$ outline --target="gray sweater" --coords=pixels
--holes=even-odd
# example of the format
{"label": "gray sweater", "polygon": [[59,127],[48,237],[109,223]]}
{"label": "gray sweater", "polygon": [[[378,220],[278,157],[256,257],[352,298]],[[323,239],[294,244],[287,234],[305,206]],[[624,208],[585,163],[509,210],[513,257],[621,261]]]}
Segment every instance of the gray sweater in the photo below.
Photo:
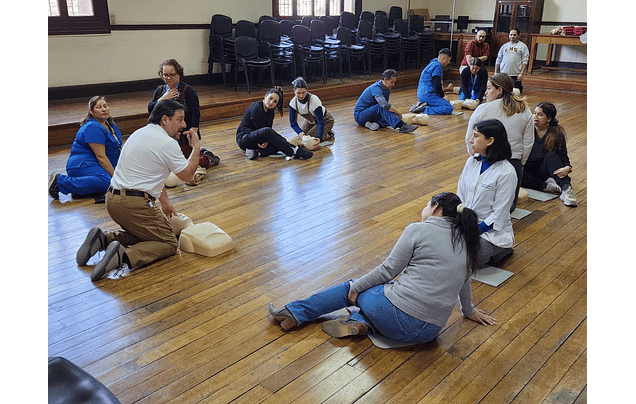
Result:
{"label": "gray sweater", "polygon": [[[443,327],[450,316],[459,296],[460,306],[463,316],[470,316],[475,312],[472,303],[470,272],[467,266],[467,252],[462,242],[453,249],[451,223],[442,217],[431,216],[423,222],[408,225],[398,240],[390,254],[383,263],[353,283],[352,288],[353,293],[360,293],[374,286],[385,283],[384,294],[390,302],[404,312],[417,319]],[[398,275],[400,275],[394,282],[388,283]]]}

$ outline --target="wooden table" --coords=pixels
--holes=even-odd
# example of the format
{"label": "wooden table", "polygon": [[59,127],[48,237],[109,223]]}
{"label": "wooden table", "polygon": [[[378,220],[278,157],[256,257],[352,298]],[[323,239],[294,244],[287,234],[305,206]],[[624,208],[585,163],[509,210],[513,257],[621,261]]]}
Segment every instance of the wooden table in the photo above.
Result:
{"label": "wooden table", "polygon": [[[554,45],[581,46],[586,46],[586,44],[582,43],[579,36],[567,35],[534,34],[531,34],[532,41],[531,39],[528,73],[531,74],[533,69],[534,61],[536,54],[536,49],[538,44],[548,44],[548,48],[546,66],[550,66]],[[573,70],[586,71],[586,69],[571,69]]]}

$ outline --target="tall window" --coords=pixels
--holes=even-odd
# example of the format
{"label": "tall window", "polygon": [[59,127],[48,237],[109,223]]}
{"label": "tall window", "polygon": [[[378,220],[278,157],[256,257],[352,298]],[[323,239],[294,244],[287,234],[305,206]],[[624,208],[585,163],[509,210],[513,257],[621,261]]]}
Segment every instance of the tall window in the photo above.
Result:
{"label": "tall window", "polygon": [[287,18],[296,20],[306,16],[322,16],[326,15],[338,17],[342,11],[346,11],[355,12],[355,8],[356,0],[273,0],[274,17],[279,18]]}
{"label": "tall window", "polygon": [[82,34],[109,33],[110,29],[107,0],[48,0],[49,6],[48,12],[49,28],[49,35]]}

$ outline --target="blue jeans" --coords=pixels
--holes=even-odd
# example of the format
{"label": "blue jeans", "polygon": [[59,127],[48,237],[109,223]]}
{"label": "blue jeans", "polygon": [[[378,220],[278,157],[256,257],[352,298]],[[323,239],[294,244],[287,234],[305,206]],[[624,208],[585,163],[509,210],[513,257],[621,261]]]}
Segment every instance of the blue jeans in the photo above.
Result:
{"label": "blue jeans", "polygon": [[[415,318],[405,313],[390,302],[384,295],[384,285],[381,284],[364,291],[358,295],[356,303],[361,310],[352,314],[349,319],[365,323],[367,327],[367,334],[374,334],[378,332],[389,338],[400,341],[414,343],[422,343],[430,341],[435,338],[441,329],[441,327]],[[349,281],[343,283],[317,293],[306,299],[294,301],[286,305],[287,309],[292,313],[300,325],[306,322],[311,321],[325,314],[350,306],[347,298],[350,286]]]}
{"label": "blue jeans", "polygon": [[363,126],[368,122],[374,122],[378,123],[381,127],[385,127],[389,126],[395,128],[396,126],[401,120],[399,116],[383,108],[378,104],[361,111],[354,115],[354,118],[357,124]]}

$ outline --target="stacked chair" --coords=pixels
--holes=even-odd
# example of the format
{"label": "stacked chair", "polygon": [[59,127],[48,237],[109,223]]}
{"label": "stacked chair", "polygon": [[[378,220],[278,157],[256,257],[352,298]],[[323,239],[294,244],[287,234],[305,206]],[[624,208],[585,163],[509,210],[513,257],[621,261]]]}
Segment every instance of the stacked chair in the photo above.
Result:
{"label": "stacked chair", "polygon": [[371,22],[372,23],[374,22],[375,18],[375,14],[369,11],[362,11],[360,15],[360,20],[366,20]]}
{"label": "stacked chair", "polygon": [[375,37],[384,39],[386,44],[386,53],[387,61],[389,56],[396,55],[398,59],[398,70],[402,69],[404,64],[402,46],[402,42],[400,34],[393,31],[389,31],[388,17],[381,13],[375,14],[373,30]]}
{"label": "stacked chair", "polygon": [[387,64],[386,41],[385,39],[374,36],[373,29],[373,23],[361,19],[358,24],[357,37],[357,44],[364,45],[367,54],[367,58],[369,65],[369,71],[372,71],[373,62],[372,64],[374,58],[381,58],[382,62],[382,71],[387,70]]}
{"label": "stacked chair", "polygon": [[259,45],[259,54],[263,57],[269,58],[272,61],[275,71],[277,66],[280,66],[281,72],[278,76],[280,85],[284,67],[290,67],[292,79],[296,77],[296,62],[294,54],[294,46],[291,40],[291,29],[288,37],[283,34],[283,23],[273,20],[266,20],[261,23],[258,33]]}
{"label": "stacked chair", "polygon": [[399,33],[401,37],[402,49],[403,55],[404,65],[406,65],[406,57],[408,54],[415,56],[410,59],[415,61],[416,67],[420,68],[420,51],[419,40],[418,36],[413,34],[409,32],[408,21],[400,18],[394,21],[394,32]]}
{"label": "stacked chair", "polygon": [[389,10],[388,18],[389,20],[389,26],[394,28],[394,24],[397,19],[402,19],[403,17],[403,11],[401,7],[397,6],[391,6]]}
{"label": "stacked chair", "polygon": [[256,38],[256,26],[253,22],[245,20],[239,20],[236,25],[235,33],[236,37],[245,36]]}
{"label": "stacked chair", "polygon": [[284,40],[292,41],[291,40],[291,35],[293,26],[297,24],[294,21],[285,19],[280,21],[281,28],[283,39]]}
{"label": "stacked chair", "polygon": [[328,36],[332,36],[334,35],[334,31],[337,27],[338,23],[338,21],[332,17],[328,16],[324,15],[326,16],[321,16],[320,15],[319,20],[324,22],[325,23],[325,27],[326,35]]}
{"label": "stacked chair", "polygon": [[303,16],[301,19],[301,25],[303,25],[309,28],[311,27],[311,22],[316,18],[312,16]]}
{"label": "stacked chair", "polygon": [[361,61],[363,75],[366,75],[367,71],[370,73],[370,68],[368,68],[369,64],[367,60],[367,53],[364,45],[359,45],[353,42],[351,32],[349,28],[342,26],[337,28],[336,36],[340,43],[341,53],[347,64],[349,77],[352,73],[351,58],[359,58]]}
{"label": "stacked chair", "polygon": [[418,36],[419,40],[420,52],[420,56],[425,56],[425,64],[429,62],[434,56],[434,40],[433,38],[434,32],[430,30],[424,29],[424,20],[423,16],[419,15],[412,15],[408,17],[409,31],[413,34]]}
{"label": "stacked chair", "polygon": [[338,69],[340,79],[342,82],[342,62],[340,42],[339,40],[327,35],[324,21],[314,19],[311,23],[310,34],[311,32],[312,45],[321,46],[324,48],[325,62],[327,66],[331,63],[334,67]]}
{"label": "stacked chair", "polygon": [[210,78],[210,85],[212,82],[212,72],[214,63],[219,63],[221,71],[224,88],[227,89],[225,76],[226,70],[226,65],[229,64],[233,69],[236,61],[235,57],[234,42],[236,38],[233,35],[232,18],[221,14],[216,14],[212,16],[209,39],[208,73]]}
{"label": "stacked chair", "polygon": [[301,67],[301,74],[304,78],[308,78],[307,73],[309,68],[313,66],[320,67],[323,84],[326,84],[327,80],[325,56],[325,48],[322,46],[312,44],[311,33],[310,29],[304,25],[295,25],[292,29],[292,41],[297,62]]}
{"label": "stacked chair", "polygon": [[358,20],[357,16],[351,12],[343,11],[340,16],[339,25],[340,26],[350,29],[353,38],[355,37],[357,32]]}

